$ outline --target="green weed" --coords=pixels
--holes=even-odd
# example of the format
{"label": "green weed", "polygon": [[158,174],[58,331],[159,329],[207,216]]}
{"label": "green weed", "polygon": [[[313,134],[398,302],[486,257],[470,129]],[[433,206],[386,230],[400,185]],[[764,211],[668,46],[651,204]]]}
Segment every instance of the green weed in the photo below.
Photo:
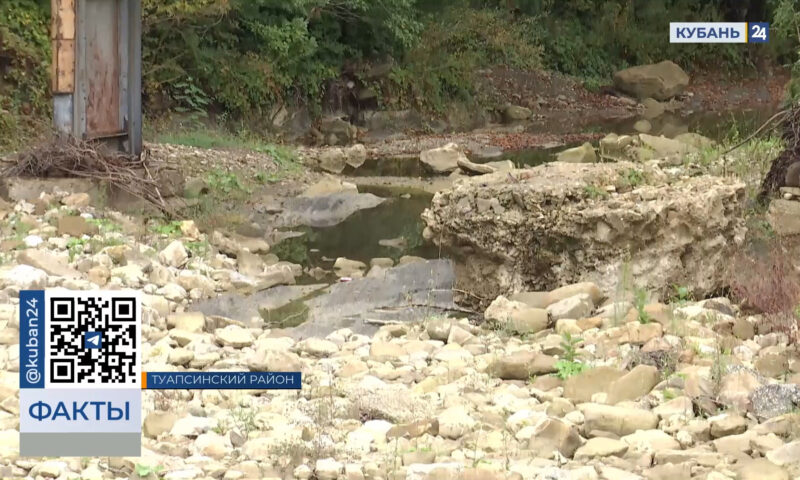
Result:
{"label": "green weed", "polygon": [[672,302],[679,305],[683,305],[691,301],[692,296],[689,287],[677,285],[673,285],[673,293]]}
{"label": "green weed", "polygon": [[96,225],[101,233],[112,232],[117,232],[121,231],[121,226],[108,219],[102,218],[93,218],[86,221],[91,224]]}
{"label": "green weed", "polygon": [[557,370],[555,374],[559,379],[565,380],[584,371],[588,368],[587,364],[575,361],[568,361],[565,359],[561,359],[556,362],[555,366]]}
{"label": "green weed", "polygon": [[619,177],[620,183],[622,187],[635,188],[642,185],[646,183],[646,178],[643,172],[632,168],[621,172],[619,172]]}
{"label": "green weed", "polygon": [[652,319],[649,314],[644,310],[648,302],[648,294],[647,290],[641,287],[637,287],[634,292],[634,306],[637,312],[637,318],[640,324],[646,324],[651,323]]}
{"label": "green weed", "polygon": [[192,257],[205,257],[209,253],[211,248],[209,243],[206,241],[190,241],[184,243],[185,248],[189,251]]}
{"label": "green weed", "polygon": [[72,237],[68,240],[67,245],[67,250],[69,254],[69,259],[71,263],[77,254],[82,253],[87,242],[85,239]]}
{"label": "green weed", "polygon": [[207,183],[212,192],[217,194],[228,195],[236,193],[252,193],[239,178],[237,174],[232,172],[226,172],[220,169],[215,169],[208,174]]}
{"label": "green weed", "polygon": [[164,469],[164,467],[160,465],[156,466],[151,466],[143,464],[136,464],[134,470],[136,475],[141,478],[149,477],[151,475],[155,475],[160,477]]}
{"label": "green weed", "polygon": [[600,199],[607,198],[610,194],[604,189],[591,184],[587,184],[584,188],[584,191],[590,199]]}
{"label": "green weed", "polygon": [[149,226],[150,232],[160,235],[164,235],[170,237],[177,236],[181,234],[181,221],[172,221],[167,223],[157,222]]}
{"label": "green weed", "polygon": [[577,350],[577,345],[583,340],[579,337],[574,337],[568,332],[564,332],[562,335],[562,339],[560,345],[564,352],[563,356],[564,360],[570,362],[574,362],[578,358],[579,354]]}

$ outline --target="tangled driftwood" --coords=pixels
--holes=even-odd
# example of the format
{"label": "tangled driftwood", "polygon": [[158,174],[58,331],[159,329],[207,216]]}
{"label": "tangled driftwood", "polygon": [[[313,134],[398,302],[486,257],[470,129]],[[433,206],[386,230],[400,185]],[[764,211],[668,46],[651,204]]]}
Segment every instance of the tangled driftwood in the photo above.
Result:
{"label": "tangled driftwood", "polygon": [[148,164],[149,155],[146,149],[139,159],[112,151],[97,143],[80,141],[69,138],[56,138],[44,144],[19,154],[15,162],[0,170],[0,177],[7,178],[16,176],[44,178],[51,177],[69,177],[86,178],[106,182],[123,191],[152,204],[168,215],[173,214],[161,194],[158,184],[151,174]]}

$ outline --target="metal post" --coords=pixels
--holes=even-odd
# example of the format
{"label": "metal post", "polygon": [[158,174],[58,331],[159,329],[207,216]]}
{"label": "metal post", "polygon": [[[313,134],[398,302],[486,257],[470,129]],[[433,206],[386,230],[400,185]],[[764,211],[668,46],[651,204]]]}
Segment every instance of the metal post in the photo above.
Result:
{"label": "metal post", "polygon": [[73,133],[73,96],[75,84],[75,29],[76,14],[74,0],[51,0],[51,36],[53,56],[52,61],[52,84],[54,115],[54,125],[58,133],[68,135]]}
{"label": "metal post", "polygon": [[138,157],[142,151],[141,70],[141,0],[51,0],[53,56],[52,85],[55,127],[58,132],[78,139],[99,141],[108,147]]}

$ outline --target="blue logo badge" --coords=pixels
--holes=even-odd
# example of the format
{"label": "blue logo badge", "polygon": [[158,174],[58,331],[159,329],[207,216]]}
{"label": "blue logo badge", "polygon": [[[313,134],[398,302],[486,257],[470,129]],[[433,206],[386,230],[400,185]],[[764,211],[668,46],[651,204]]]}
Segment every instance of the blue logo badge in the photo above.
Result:
{"label": "blue logo badge", "polygon": [[769,30],[770,24],[765,22],[752,22],[748,24],[748,31],[749,43],[769,43]]}
{"label": "blue logo badge", "polygon": [[102,348],[102,332],[86,331],[84,337],[84,348],[89,349],[98,349]]}

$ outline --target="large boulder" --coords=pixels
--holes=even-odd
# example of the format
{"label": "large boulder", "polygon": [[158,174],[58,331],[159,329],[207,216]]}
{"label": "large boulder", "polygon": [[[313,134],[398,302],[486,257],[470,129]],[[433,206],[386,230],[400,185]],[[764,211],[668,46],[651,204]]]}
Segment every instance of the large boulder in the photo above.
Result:
{"label": "large boulder", "polygon": [[628,68],[617,72],[614,76],[614,84],[616,88],[641,100],[651,97],[656,100],[664,101],[682,93],[689,83],[689,76],[676,64],[670,61],[663,61],[656,64],[644,65]]}
{"label": "large boulder", "polygon": [[[658,169],[643,170],[642,165],[626,162],[602,164],[572,164],[556,162],[529,169],[498,173],[460,180],[449,189],[436,194],[430,207],[422,215],[426,224],[425,237],[453,251],[457,262],[457,287],[488,298],[521,291],[548,290],[558,286],[583,281],[593,282],[603,291],[614,291],[626,267],[635,272],[637,283],[658,293],[666,293],[672,284],[686,285],[699,295],[709,294],[726,285],[726,271],[733,248],[743,240],[744,228],[741,216],[745,194],[745,185],[737,180],[709,176],[693,177],[667,182],[663,173]],[[501,214],[476,208],[481,199],[496,199],[503,209]],[[618,191],[630,191],[602,197],[591,195],[591,187],[601,188],[615,184]]]}
{"label": "large boulder", "polygon": [[561,162],[576,163],[592,163],[596,161],[597,157],[594,149],[590,143],[586,142],[580,146],[567,149],[557,154],[557,160]]}
{"label": "large boulder", "polygon": [[453,143],[449,143],[441,147],[423,151],[420,154],[420,160],[426,167],[435,173],[449,173],[459,168],[459,160],[463,162],[468,160],[466,156],[461,150],[457,144]]}

